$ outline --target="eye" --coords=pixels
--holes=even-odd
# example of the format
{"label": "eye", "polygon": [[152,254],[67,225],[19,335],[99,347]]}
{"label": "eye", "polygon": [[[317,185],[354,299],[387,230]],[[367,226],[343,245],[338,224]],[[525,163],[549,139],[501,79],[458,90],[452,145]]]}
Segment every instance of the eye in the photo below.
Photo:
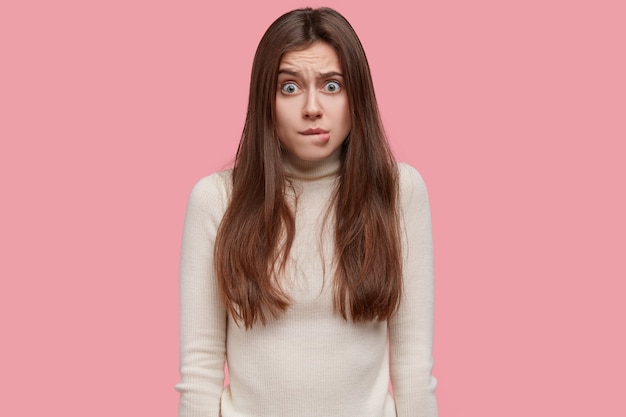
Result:
{"label": "eye", "polygon": [[299,88],[295,83],[291,82],[285,82],[281,87],[281,91],[285,94],[294,94],[298,92]]}
{"label": "eye", "polygon": [[341,89],[341,85],[336,81],[329,81],[323,86],[324,90],[331,93],[335,93],[340,91]]}

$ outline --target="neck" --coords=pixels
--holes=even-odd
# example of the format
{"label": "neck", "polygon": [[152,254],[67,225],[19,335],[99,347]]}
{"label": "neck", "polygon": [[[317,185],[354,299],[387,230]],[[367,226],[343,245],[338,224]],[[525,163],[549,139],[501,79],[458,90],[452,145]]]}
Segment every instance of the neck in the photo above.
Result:
{"label": "neck", "polygon": [[319,161],[307,161],[297,158],[288,152],[283,152],[282,160],[286,175],[288,178],[304,180],[314,180],[326,177],[337,176],[341,166],[341,148],[339,148],[326,158]]}

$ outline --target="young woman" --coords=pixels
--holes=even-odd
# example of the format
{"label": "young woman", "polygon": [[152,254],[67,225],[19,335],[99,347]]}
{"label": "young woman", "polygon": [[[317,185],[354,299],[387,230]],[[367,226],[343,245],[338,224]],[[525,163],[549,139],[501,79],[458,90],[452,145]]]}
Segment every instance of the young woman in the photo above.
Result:
{"label": "young woman", "polygon": [[[362,46],[350,24],[332,8],[306,9],[289,12],[273,22],[261,40],[253,62],[248,112],[234,167],[199,180],[191,193],[185,221],[181,259],[181,380],[176,387],[180,393],[179,416],[266,417],[432,417],[437,415],[431,350],[433,321],[433,271],[430,214],[425,185],[416,170],[393,159],[381,125],[368,64]],[[228,363],[230,384],[224,388],[224,363]],[[387,392],[390,377],[394,395]]]}

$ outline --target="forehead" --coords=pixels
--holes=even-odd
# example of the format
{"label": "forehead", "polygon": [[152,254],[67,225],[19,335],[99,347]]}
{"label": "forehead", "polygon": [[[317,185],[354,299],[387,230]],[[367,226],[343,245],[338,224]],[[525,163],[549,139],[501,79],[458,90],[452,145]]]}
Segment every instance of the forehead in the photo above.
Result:
{"label": "forehead", "polygon": [[320,71],[327,71],[331,70],[339,72],[342,70],[337,53],[333,47],[324,42],[315,42],[306,48],[292,51],[285,53],[280,62],[280,69],[285,69],[304,70],[308,69]]}

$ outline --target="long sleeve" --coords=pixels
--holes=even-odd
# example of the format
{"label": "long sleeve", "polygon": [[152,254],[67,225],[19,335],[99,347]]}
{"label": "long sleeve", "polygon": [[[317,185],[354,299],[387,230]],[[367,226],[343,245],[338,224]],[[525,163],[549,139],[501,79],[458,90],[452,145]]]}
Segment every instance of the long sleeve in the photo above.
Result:
{"label": "long sleeve", "polygon": [[214,174],[199,181],[192,190],[188,203],[184,225],[181,251],[180,266],[180,380],[175,389],[180,392],[179,417],[218,417],[220,413],[220,398],[222,393],[224,380],[225,347],[227,314],[220,300],[213,265],[213,252],[216,233],[226,204],[224,181],[224,174]]}
{"label": "long sleeve", "polygon": [[401,229],[403,245],[403,274],[404,283],[402,300],[398,311],[389,323],[390,353],[390,371],[397,412],[397,417],[436,417],[438,413],[435,392],[437,381],[432,375],[433,360],[432,353],[434,303],[434,280],[432,238],[430,211],[426,187],[419,173],[409,165],[399,163],[400,179],[400,203]]}

